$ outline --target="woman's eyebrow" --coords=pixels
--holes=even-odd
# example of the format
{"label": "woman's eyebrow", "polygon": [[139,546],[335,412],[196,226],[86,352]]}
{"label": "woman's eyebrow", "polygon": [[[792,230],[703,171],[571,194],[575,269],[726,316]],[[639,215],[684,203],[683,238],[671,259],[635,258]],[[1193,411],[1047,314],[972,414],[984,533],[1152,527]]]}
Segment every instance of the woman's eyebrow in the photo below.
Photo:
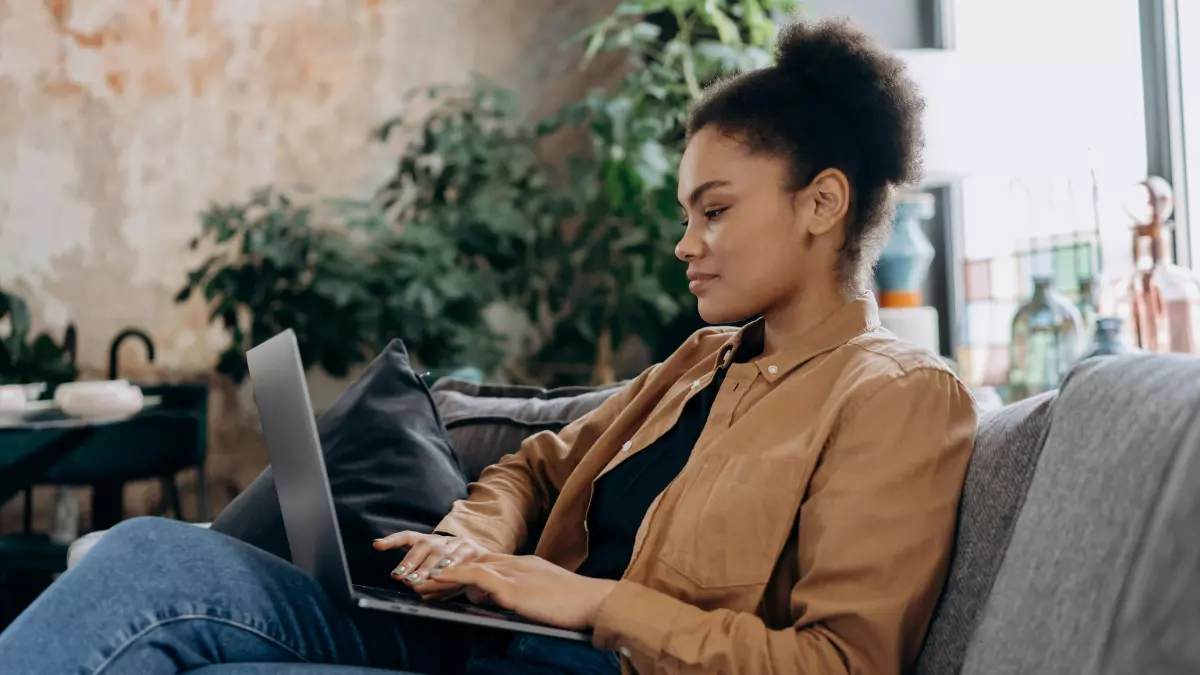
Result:
{"label": "woman's eyebrow", "polygon": [[[708,191],[715,188],[729,185],[731,183],[727,180],[710,180],[703,183],[696,187],[691,193],[688,199],[688,203],[693,206],[698,203],[703,195]],[[680,208],[686,208],[681,202]]]}

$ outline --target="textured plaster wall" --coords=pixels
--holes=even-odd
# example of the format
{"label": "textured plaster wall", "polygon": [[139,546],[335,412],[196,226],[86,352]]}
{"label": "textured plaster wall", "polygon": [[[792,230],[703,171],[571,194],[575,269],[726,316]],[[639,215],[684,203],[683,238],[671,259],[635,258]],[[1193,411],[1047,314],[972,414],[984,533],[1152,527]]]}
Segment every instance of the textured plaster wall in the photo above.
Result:
{"label": "textured plaster wall", "polygon": [[[80,364],[93,376],[103,375],[110,338],[127,325],[143,328],[153,336],[158,350],[156,364],[148,366],[136,344],[122,350],[122,362],[133,377],[187,378],[210,369],[224,336],[206,326],[206,312],[199,303],[180,308],[171,302],[191,262],[184,245],[197,230],[197,214],[208,202],[240,199],[256,186],[308,184],[327,194],[365,195],[389,169],[390,153],[367,142],[368,129],[397,110],[403,92],[420,84],[464,81],[472,71],[497,78],[520,93],[530,110],[545,110],[580,94],[607,74],[579,71],[577,53],[561,49],[562,40],[616,5],[609,0],[0,0],[0,286],[20,290],[31,299],[39,326],[59,336],[69,320],[78,326]],[[213,461],[217,507],[261,467],[264,457],[243,423],[235,422],[236,397],[218,387],[214,398]]]}

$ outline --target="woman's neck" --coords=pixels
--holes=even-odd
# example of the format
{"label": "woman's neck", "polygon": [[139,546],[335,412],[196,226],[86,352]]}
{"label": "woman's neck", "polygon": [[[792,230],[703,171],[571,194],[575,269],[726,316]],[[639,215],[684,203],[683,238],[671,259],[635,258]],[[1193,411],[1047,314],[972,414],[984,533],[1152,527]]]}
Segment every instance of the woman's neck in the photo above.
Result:
{"label": "woman's neck", "polygon": [[761,356],[768,357],[776,355],[802,335],[821,323],[844,306],[852,298],[842,289],[831,286],[827,288],[807,288],[800,292],[789,301],[763,314],[764,329],[763,336],[763,350]]}

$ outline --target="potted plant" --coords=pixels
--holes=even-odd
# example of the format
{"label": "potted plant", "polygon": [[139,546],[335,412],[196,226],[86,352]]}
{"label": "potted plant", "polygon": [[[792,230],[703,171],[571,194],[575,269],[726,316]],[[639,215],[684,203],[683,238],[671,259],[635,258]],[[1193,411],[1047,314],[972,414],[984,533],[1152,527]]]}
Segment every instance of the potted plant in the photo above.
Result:
{"label": "potted plant", "polygon": [[175,301],[186,302],[193,293],[202,292],[210,307],[210,320],[220,323],[230,337],[230,346],[220,355],[217,370],[238,383],[246,376],[245,350],[287,328],[295,330],[305,368],[318,365],[334,377],[346,376],[350,368],[375,356],[391,338],[403,338],[426,367],[472,365],[488,368],[497,360],[489,343],[493,338],[480,317],[488,286],[457,269],[458,253],[434,237],[397,237],[372,209],[346,201],[329,210],[268,188],[258,190],[245,202],[211,206],[201,215],[202,233],[190,243],[193,250],[204,246],[214,252],[190,273]]}
{"label": "potted plant", "polygon": [[[402,117],[387,121],[376,136],[383,140],[402,128],[409,138],[394,173],[376,196],[398,230],[435,232],[449,239],[495,280],[499,302],[524,314],[535,335],[530,350],[507,370],[512,378],[550,384],[573,384],[613,380],[613,353],[626,339],[638,338],[657,350],[674,348],[685,334],[700,325],[682,268],[672,253],[681,232],[675,194],[676,168],[684,147],[685,114],[707,80],[769,63],[777,16],[796,8],[792,0],[632,0],[572,40],[586,43],[585,63],[601,53],[620,51],[631,61],[627,75],[609,91],[598,90],[537,122],[522,121],[509,93],[480,79],[466,86],[417,92],[434,100],[433,110],[415,123]],[[538,152],[543,140],[565,128],[582,129],[586,143],[558,166],[547,163]]]}
{"label": "potted plant", "polygon": [[[315,211],[271,190],[259,192],[247,203],[212,207],[203,216],[203,240],[220,252],[192,271],[179,299],[201,290],[232,339],[218,369],[238,380],[244,375],[244,350],[287,326],[296,329],[306,364],[319,363],[336,376],[393,337],[402,337],[428,367],[474,365],[487,371],[500,362],[500,341],[483,317],[493,307],[518,316],[530,330],[504,369],[508,378],[545,384],[573,384],[613,380],[613,352],[628,339],[641,339],[660,355],[701,324],[673,249],[680,235],[676,169],[683,150],[686,112],[708,80],[768,63],[777,15],[795,8],[793,0],[631,0],[575,38],[586,43],[585,63],[602,52],[622,52],[631,62],[627,73],[612,90],[599,90],[539,121],[523,120],[510,93],[483,80],[410,92],[408,101],[423,95],[432,108],[420,118],[401,113],[375,129],[376,140],[405,139],[395,168],[369,203],[341,202],[350,211],[317,224]],[[545,138],[567,128],[582,130],[585,144],[560,163],[548,163],[541,151]]]}
{"label": "potted plant", "polygon": [[49,388],[76,379],[74,327],[69,327],[65,339],[61,344],[45,332],[32,336],[30,312],[27,304],[20,296],[0,290],[0,384],[44,384]]}
{"label": "potted plant", "polygon": [[726,75],[770,64],[777,19],[796,8],[794,0],[630,0],[573,39],[586,44],[585,63],[602,53],[619,52],[628,58],[627,74],[611,89],[593,91],[585,100],[567,106],[555,116],[563,122],[582,122],[589,141],[569,182],[583,207],[584,219],[579,238],[586,243],[587,256],[578,269],[592,271],[592,280],[573,271],[576,281],[594,289],[575,310],[578,320],[562,324],[559,338],[546,349],[560,352],[572,345],[594,344],[598,360],[594,379],[612,379],[611,367],[603,359],[632,335],[646,342],[660,359],[675,348],[685,335],[701,326],[682,266],[672,252],[682,232],[676,195],[677,169],[685,144],[686,113],[705,84]]}

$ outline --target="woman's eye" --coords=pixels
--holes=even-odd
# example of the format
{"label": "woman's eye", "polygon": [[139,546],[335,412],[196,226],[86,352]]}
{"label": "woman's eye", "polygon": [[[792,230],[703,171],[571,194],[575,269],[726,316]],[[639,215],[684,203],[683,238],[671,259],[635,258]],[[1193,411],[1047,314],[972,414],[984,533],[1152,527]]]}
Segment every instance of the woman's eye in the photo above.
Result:
{"label": "woman's eye", "polygon": [[[723,208],[705,209],[704,214],[706,220],[711,221],[717,220],[724,214],[728,207],[721,207]],[[680,224],[685,227],[689,224],[689,218],[685,213],[680,220]]]}

